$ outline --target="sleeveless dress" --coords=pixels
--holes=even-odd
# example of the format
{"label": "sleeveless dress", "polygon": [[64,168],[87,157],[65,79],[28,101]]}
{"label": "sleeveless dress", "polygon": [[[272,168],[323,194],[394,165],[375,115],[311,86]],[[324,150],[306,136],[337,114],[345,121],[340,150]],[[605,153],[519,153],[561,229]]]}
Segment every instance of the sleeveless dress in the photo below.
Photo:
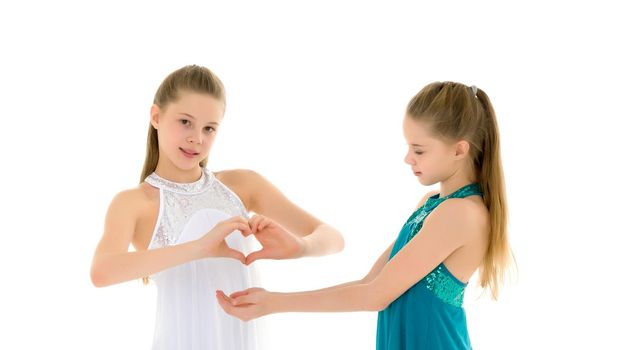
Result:
{"label": "sleeveless dress", "polygon": [[[378,313],[376,346],[376,350],[419,349],[471,349],[467,328],[466,317],[462,304],[466,284],[458,280],[442,262],[427,275],[396,299],[385,309]],[[424,205],[413,213],[405,223],[396,240],[389,259],[396,255],[420,230],[423,225],[425,219],[436,207],[449,198],[461,198],[482,194],[478,184],[474,183],[463,187],[449,195],[442,197],[438,194],[428,198]]]}
{"label": "sleeveless dress", "polygon": [[[191,261],[159,272],[151,276],[157,288],[157,303],[156,322],[152,349],[201,349],[256,350],[255,327],[254,322],[243,322],[225,313],[217,303],[215,291],[221,288],[226,294],[252,287],[254,283],[252,267],[248,267],[236,260],[225,258],[208,258]],[[148,249],[155,249],[179,244],[200,238],[219,222],[234,216],[249,217],[241,200],[209,171],[204,168],[200,179],[192,183],[178,183],[167,180],[152,172],[144,181],[160,190],[160,203],[157,221]],[[225,239],[229,246],[247,255],[250,251],[250,245],[238,230]]]}

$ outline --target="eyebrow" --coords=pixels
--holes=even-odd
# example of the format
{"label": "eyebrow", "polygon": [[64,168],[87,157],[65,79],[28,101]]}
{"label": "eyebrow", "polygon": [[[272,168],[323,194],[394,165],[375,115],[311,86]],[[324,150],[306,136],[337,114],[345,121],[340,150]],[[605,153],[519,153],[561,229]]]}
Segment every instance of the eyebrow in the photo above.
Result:
{"label": "eyebrow", "polygon": [[412,146],[419,147],[425,147],[425,145],[415,144],[411,144]]}
{"label": "eyebrow", "polygon": [[[181,114],[196,120],[196,118],[189,114],[181,112],[180,114]],[[219,123],[217,122],[208,122],[207,124],[219,125]]]}

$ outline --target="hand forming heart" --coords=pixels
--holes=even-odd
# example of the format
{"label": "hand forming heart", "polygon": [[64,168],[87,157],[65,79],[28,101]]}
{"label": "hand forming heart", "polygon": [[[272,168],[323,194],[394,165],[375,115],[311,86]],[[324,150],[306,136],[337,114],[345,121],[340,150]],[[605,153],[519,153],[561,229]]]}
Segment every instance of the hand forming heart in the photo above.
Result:
{"label": "hand forming heart", "polygon": [[[255,261],[261,259],[282,259],[297,258],[303,255],[304,249],[304,241],[299,237],[291,233],[272,220],[262,215],[255,215],[248,221],[241,217],[235,217],[223,221],[218,224],[209,232],[197,241],[202,250],[201,256],[206,257],[226,257],[235,259],[247,265],[249,265]],[[229,247],[225,241],[225,237],[235,230],[239,230],[245,238],[253,234],[262,246],[260,250],[251,253],[247,256],[240,252]]]}
{"label": "hand forming heart", "polygon": [[253,252],[246,257],[246,265],[249,265],[255,261],[261,259],[287,259],[301,257],[304,251],[304,242],[301,238],[286,230],[280,225],[267,217],[260,215],[255,215],[250,219],[249,223],[252,233],[247,233],[242,232],[245,237],[253,234],[262,246],[261,250]]}

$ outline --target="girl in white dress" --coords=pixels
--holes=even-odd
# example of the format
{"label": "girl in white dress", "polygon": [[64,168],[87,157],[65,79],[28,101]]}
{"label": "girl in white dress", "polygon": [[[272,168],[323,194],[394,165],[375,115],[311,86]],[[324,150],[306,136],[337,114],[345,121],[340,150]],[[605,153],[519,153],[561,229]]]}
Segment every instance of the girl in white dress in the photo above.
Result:
{"label": "girl in white dress", "polygon": [[[288,200],[279,190],[259,174],[250,170],[234,170],[211,172],[205,168],[210,150],[220,126],[225,111],[225,92],[221,81],[207,68],[194,65],[176,70],[163,81],[156,93],[151,109],[146,158],[139,186],[119,193],[113,199],[106,215],[104,231],[93,258],[91,276],[94,286],[101,287],[140,278],[153,280],[158,288],[156,326],[152,349],[256,349],[254,324],[242,322],[224,313],[217,305],[216,290],[233,291],[249,288],[254,282],[250,264],[257,259],[284,259],[330,254],[343,250],[343,238],[338,231],[314,217]],[[262,246],[261,250],[251,253],[242,236],[254,235]],[[249,219],[249,211],[259,214]],[[128,251],[130,243],[136,249],[132,252]]]}

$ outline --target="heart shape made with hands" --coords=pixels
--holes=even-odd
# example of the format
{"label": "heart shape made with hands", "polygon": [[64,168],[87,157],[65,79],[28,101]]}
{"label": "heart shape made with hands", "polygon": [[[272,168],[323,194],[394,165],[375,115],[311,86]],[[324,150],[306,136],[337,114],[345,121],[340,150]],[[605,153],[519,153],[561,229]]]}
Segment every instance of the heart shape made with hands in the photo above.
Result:
{"label": "heart shape made with hands", "polygon": [[256,215],[249,220],[251,231],[248,235],[253,235],[261,245],[262,249],[251,253],[246,258],[246,264],[248,265],[257,260],[262,259],[286,259],[297,258],[302,256],[304,248],[304,242],[301,238],[290,232],[274,221],[264,216]]}
{"label": "heart shape made with hands", "polygon": [[[224,238],[226,244],[230,249],[238,252],[244,255],[244,252],[250,250],[249,245],[244,243],[244,237],[250,237],[251,235],[261,244],[261,249],[252,252],[245,256],[244,264],[249,265],[255,261],[261,259],[283,259],[296,258],[301,256],[303,252],[304,243],[302,239],[286,230],[280,225],[274,221],[264,216],[258,215],[254,215],[248,222],[250,230],[246,232],[238,230],[233,231]],[[231,215],[219,210],[206,208],[195,212],[185,225],[175,244],[179,244],[199,239],[201,238],[216,226],[220,222],[231,219]]]}

